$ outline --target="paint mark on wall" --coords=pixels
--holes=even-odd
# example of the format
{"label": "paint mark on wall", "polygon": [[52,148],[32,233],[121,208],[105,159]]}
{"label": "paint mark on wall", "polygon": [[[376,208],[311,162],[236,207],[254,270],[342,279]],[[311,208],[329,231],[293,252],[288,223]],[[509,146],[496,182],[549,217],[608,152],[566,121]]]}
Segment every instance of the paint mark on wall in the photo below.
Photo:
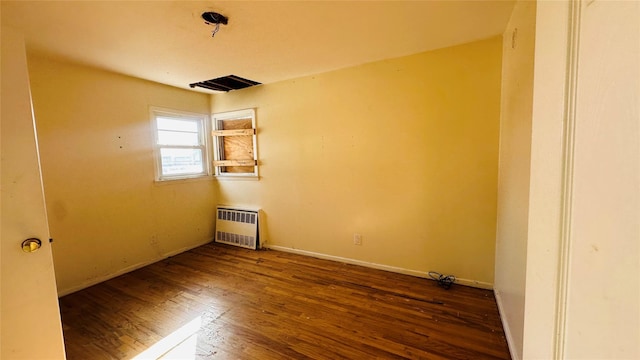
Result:
{"label": "paint mark on wall", "polygon": [[68,212],[65,205],[62,201],[56,201],[53,203],[52,210],[52,214],[56,221],[60,221],[60,222],[64,221],[68,214]]}

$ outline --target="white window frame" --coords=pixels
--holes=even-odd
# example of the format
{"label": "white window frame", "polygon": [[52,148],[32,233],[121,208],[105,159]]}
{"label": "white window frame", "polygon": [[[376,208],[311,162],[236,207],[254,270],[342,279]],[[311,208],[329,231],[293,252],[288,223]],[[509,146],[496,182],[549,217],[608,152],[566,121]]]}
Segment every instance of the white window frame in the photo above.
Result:
{"label": "white window frame", "polygon": [[[213,167],[215,176],[220,178],[259,179],[259,167],[257,143],[257,133],[255,109],[251,108],[252,109],[247,109],[232,111],[211,114],[211,128],[215,131],[212,133],[214,160]],[[254,164],[253,162],[254,171],[251,173],[241,173],[223,172],[222,170],[223,166],[216,166],[214,162],[224,160],[223,153],[221,137],[214,134],[216,130],[222,130],[220,127],[220,122],[224,120],[237,120],[246,119],[251,118],[253,133],[252,139]]]}
{"label": "white window frame", "polygon": [[[154,135],[154,153],[155,161],[156,181],[167,181],[209,177],[211,173],[210,158],[211,160],[208,130],[208,115],[158,107],[150,107],[150,111],[153,131]],[[157,117],[174,118],[181,120],[190,120],[198,123],[199,145],[190,146],[184,145],[163,145],[159,144],[159,132],[157,122]],[[203,171],[199,173],[195,173],[168,175],[163,175],[162,170],[161,148],[183,149],[199,149],[202,151]]]}

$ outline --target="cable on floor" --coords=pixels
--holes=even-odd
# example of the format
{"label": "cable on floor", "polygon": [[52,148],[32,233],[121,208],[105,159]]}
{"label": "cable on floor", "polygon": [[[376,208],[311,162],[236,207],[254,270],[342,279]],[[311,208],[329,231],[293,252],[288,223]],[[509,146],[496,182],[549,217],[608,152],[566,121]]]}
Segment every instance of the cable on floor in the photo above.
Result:
{"label": "cable on floor", "polygon": [[444,275],[434,271],[429,271],[428,274],[433,280],[437,281],[438,285],[448,290],[452,285],[455,281],[455,279],[456,279],[454,275]]}

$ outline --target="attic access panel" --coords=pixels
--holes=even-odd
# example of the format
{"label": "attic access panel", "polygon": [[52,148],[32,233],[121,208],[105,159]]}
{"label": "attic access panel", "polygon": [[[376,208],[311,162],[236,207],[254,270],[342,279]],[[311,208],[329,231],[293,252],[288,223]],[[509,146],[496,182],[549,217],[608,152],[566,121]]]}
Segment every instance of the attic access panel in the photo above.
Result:
{"label": "attic access panel", "polygon": [[261,83],[233,75],[227,75],[229,76],[220,77],[215,79],[207,80],[200,82],[189,84],[190,88],[200,87],[211,90],[218,91],[223,91],[228,92],[228,91],[241,89],[257,85],[261,85]]}

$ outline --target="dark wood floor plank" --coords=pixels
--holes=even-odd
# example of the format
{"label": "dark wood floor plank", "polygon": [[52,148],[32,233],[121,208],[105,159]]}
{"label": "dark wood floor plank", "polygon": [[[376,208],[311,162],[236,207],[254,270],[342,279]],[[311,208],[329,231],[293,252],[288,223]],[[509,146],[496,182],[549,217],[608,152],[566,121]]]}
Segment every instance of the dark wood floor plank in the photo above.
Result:
{"label": "dark wood floor plank", "polygon": [[130,359],[195,319],[200,321],[199,330],[194,336],[196,359],[510,359],[493,294],[489,291],[455,285],[449,290],[444,290],[431,280],[270,250],[254,251],[217,244],[209,244],[59,299],[68,359]]}

